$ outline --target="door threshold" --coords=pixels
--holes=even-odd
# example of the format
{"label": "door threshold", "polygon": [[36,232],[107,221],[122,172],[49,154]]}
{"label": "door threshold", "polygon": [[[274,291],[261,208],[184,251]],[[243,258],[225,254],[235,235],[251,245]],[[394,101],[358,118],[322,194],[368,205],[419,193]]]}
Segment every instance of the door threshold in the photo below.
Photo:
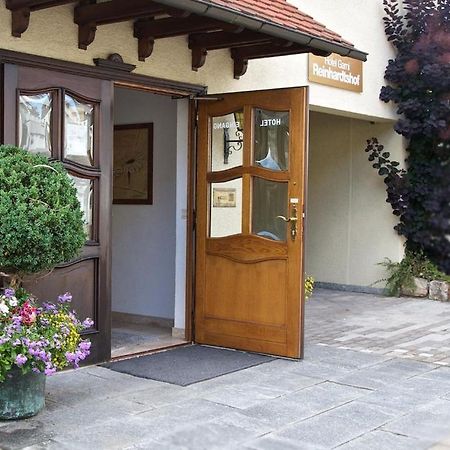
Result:
{"label": "door threshold", "polygon": [[138,352],[122,355],[111,357],[110,362],[114,362],[124,360],[145,356],[153,354],[158,353],[175,348],[193,345],[193,342],[186,341],[181,343],[167,345]]}

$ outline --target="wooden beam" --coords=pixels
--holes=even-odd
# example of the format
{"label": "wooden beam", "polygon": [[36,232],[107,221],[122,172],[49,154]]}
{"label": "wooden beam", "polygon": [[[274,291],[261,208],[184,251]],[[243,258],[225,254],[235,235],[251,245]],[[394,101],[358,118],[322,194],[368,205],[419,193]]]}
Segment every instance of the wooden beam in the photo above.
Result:
{"label": "wooden beam", "polygon": [[274,39],[267,35],[247,30],[245,30],[240,33],[235,33],[223,31],[216,32],[191,34],[189,37],[189,49],[202,48],[206,50],[214,50],[230,48],[231,47],[242,46],[260,43],[267,43]]}
{"label": "wooden beam", "polygon": [[[170,7],[147,0],[113,0],[105,2],[81,4],[75,8],[74,15],[74,21],[79,27],[78,38],[78,45],[80,49],[86,49],[94,41],[97,26],[131,20],[137,18],[143,17],[152,18],[161,15],[166,14],[178,17],[187,17],[190,13],[185,11]],[[140,44],[141,48],[145,45]]]}
{"label": "wooden beam", "polygon": [[231,55],[234,61],[234,76],[237,80],[247,72],[248,60],[272,57],[289,55],[307,53],[313,53],[319,56],[329,56],[331,52],[313,49],[311,47],[294,44],[288,46],[276,44],[264,44],[260,45],[255,45],[235,48],[231,48]]}
{"label": "wooden beam", "polygon": [[24,8],[30,8],[31,11],[48,8],[61,5],[71,3],[73,3],[77,0],[6,0],[6,5],[7,9],[12,10]]}
{"label": "wooden beam", "polygon": [[206,49],[199,47],[194,47],[192,50],[192,70],[197,72],[199,68],[203,67],[204,63],[205,64],[208,51]]}
{"label": "wooden beam", "polygon": [[224,31],[204,33],[197,33],[189,35],[189,47],[192,51],[192,69],[196,71],[204,65],[208,51],[215,50],[255,45],[270,44],[285,47],[291,46],[292,42],[277,39],[265,34],[256,32],[249,30],[245,30],[239,33],[235,33]]}
{"label": "wooden beam", "polygon": [[28,29],[29,25],[31,11],[48,8],[74,2],[76,0],[6,0],[6,8],[11,11],[12,23],[11,34],[15,37],[20,37]]}
{"label": "wooden beam", "polygon": [[[193,15],[188,18],[176,18],[172,17],[168,18],[140,20],[136,21],[134,27],[134,35],[138,40],[139,60],[143,61],[151,55],[155,39],[166,38],[180,36],[196,32],[224,30],[231,32],[238,32],[242,31],[242,27],[230,24],[213,19]],[[194,51],[192,68],[195,70],[204,64],[207,52],[202,49]]]}
{"label": "wooden beam", "polygon": [[76,7],[74,13],[74,22],[79,25],[87,24],[94,22],[98,25],[108,24],[113,23],[130,20],[141,17],[153,17],[164,14],[176,16],[185,16],[190,14],[184,11],[169,7],[147,0],[112,0],[107,2],[92,4],[81,5]]}
{"label": "wooden beam", "polygon": [[315,50],[308,46],[304,46],[299,44],[294,44],[287,46],[276,44],[261,44],[263,45],[258,45],[235,48],[231,48],[232,57],[236,56],[245,59],[255,59],[271,57],[304,53],[317,52],[322,56],[326,56],[330,54],[329,52]]}
{"label": "wooden beam", "polygon": [[156,39],[180,36],[196,32],[223,30],[238,32],[242,30],[242,27],[241,27],[205,17],[194,15],[186,19],[184,18],[166,18],[155,20],[144,20],[135,22],[134,33],[135,37],[149,37]]}

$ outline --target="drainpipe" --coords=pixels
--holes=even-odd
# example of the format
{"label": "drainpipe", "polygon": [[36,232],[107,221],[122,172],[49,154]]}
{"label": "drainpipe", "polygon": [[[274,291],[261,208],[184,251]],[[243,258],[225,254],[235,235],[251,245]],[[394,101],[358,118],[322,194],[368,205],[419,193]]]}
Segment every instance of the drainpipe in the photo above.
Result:
{"label": "drainpipe", "polygon": [[302,45],[311,47],[315,49],[322,50],[363,61],[367,60],[367,53],[354,48],[315,37],[303,32],[290,29],[267,21],[256,17],[244,12],[239,12],[220,5],[213,5],[207,0],[157,0],[158,3],[184,10],[200,15],[244,27],[248,29],[293,42]]}

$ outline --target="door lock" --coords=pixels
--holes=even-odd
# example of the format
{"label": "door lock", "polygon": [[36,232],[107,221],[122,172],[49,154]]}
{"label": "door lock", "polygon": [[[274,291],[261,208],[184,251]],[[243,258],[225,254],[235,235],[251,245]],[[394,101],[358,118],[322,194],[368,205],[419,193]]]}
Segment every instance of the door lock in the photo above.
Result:
{"label": "door lock", "polygon": [[[298,216],[298,209],[297,209],[298,200],[296,199],[291,199],[291,213],[291,217],[287,218],[285,216],[281,215],[280,215],[275,218],[278,218],[291,225],[291,238],[294,242],[298,233],[297,228],[297,223],[299,219]],[[297,201],[292,201],[293,200],[297,200]]]}

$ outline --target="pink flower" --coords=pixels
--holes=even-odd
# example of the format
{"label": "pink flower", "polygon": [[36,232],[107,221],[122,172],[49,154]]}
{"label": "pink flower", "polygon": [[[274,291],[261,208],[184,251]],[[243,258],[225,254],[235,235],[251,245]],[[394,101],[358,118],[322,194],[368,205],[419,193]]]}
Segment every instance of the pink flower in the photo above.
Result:
{"label": "pink flower", "polygon": [[26,325],[30,325],[34,323],[36,320],[36,314],[37,308],[32,306],[31,305],[28,299],[23,305],[19,312],[22,319],[22,323]]}

